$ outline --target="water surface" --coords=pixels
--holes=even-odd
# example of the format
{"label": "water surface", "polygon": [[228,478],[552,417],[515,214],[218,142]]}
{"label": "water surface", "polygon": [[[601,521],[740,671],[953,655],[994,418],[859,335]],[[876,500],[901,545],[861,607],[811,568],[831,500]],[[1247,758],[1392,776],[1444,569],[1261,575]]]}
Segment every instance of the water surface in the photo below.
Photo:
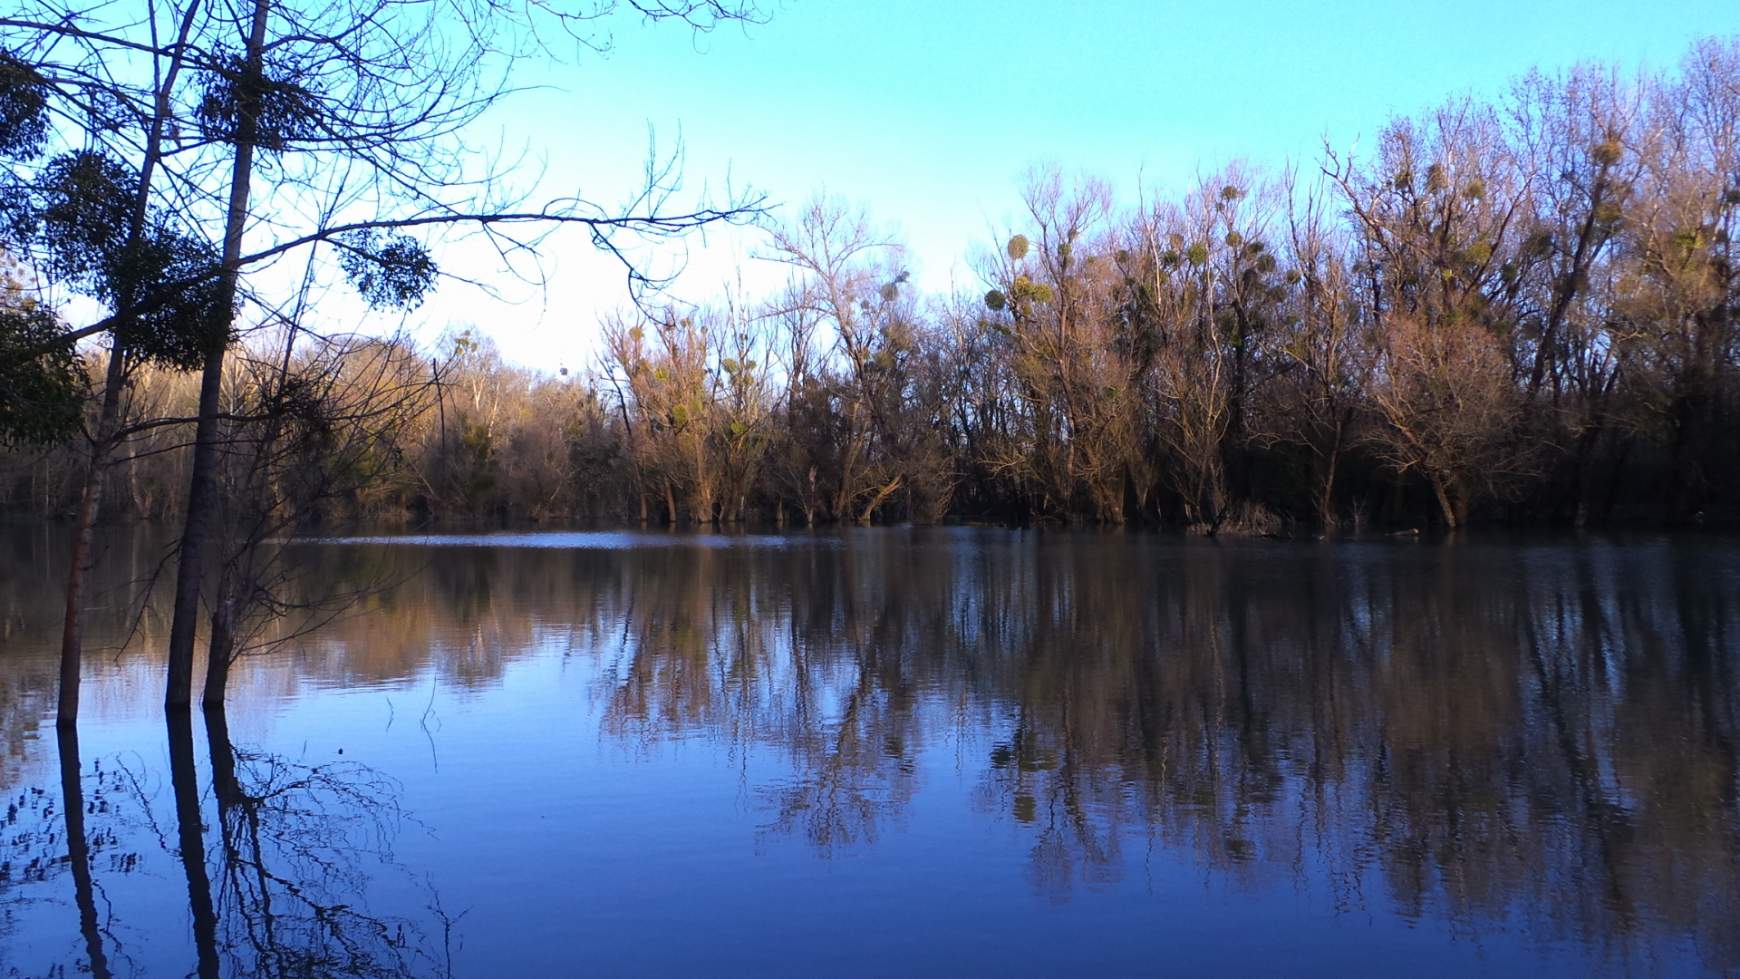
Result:
{"label": "water surface", "polygon": [[1689,975],[1740,971],[1740,678],[1740,548],[1733,541],[1657,538],[1461,542],[1221,543],[1118,534],[882,529],[817,536],[594,534],[319,539],[286,550],[292,588],[313,597],[367,589],[358,607],[238,666],[226,723],[166,726],[159,708],[165,623],[130,598],[162,558],[150,537],[116,533],[105,556],[79,742],[57,742],[51,718],[61,540],[38,530],[0,542],[0,975],[108,975],[1127,974]]}

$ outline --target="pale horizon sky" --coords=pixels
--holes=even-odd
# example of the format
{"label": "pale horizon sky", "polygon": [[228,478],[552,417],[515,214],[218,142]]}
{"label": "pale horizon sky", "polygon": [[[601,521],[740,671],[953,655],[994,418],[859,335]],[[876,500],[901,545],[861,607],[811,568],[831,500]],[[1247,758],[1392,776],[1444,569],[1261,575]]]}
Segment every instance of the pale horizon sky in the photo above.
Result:
{"label": "pale horizon sky", "polygon": [[[686,188],[722,197],[728,184],[765,193],[779,216],[823,191],[860,206],[907,245],[906,261],[921,288],[936,291],[979,286],[967,260],[972,248],[992,245],[1017,214],[1020,176],[1029,166],[1046,163],[1109,180],[1121,202],[1133,203],[1137,188],[1177,193],[1196,175],[1238,158],[1267,171],[1317,156],[1325,138],[1339,148],[1370,139],[1392,115],[1414,113],[1461,93],[1494,96],[1530,67],[1553,71],[1599,59],[1633,71],[1674,67],[1696,36],[1740,33],[1740,3],[1668,0],[1642,7],[1608,0],[1397,5],[1251,0],[1230,16],[1202,3],[887,2],[865,5],[788,0],[773,6],[768,23],[692,37],[684,29],[613,20],[614,50],[557,66],[527,65],[512,81],[540,87],[498,106],[477,138],[526,149],[534,198],[580,191],[592,200],[615,203],[636,188],[651,126],[666,149],[681,134]],[[462,283],[446,283],[408,322],[424,339],[467,324],[494,338],[510,361],[543,369],[591,367],[597,348],[597,318],[627,301],[622,278],[610,261],[572,237],[546,255],[547,292],[494,276],[495,253],[461,246],[437,253],[450,269],[503,284],[500,300]],[[784,275],[752,259],[753,234],[726,231],[695,238],[673,296],[693,302],[717,295],[741,258],[752,293]]]}

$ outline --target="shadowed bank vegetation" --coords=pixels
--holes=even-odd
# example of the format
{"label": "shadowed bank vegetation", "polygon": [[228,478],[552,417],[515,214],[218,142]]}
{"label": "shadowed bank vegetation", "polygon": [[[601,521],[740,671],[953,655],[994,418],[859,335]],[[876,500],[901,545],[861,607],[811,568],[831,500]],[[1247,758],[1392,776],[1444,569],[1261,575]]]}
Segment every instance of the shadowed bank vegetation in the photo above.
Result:
{"label": "shadowed bank vegetation", "polygon": [[[1740,483],[1740,292],[1733,238],[1740,209],[1740,41],[1703,40],[1667,75],[1632,78],[1599,64],[1522,78],[1497,100],[1460,99],[1387,125],[1357,153],[1334,151],[1284,174],[1230,166],[1183,190],[1122,209],[1104,184],[1044,170],[1031,174],[1016,227],[976,259],[984,288],[962,296],[922,296],[908,283],[899,247],[844,203],[819,199],[770,229],[760,257],[789,267],[789,286],[765,301],[732,295],[708,307],[612,318],[594,371],[560,376],[504,364],[482,331],[452,335],[428,353],[385,340],[291,360],[292,388],[320,397],[245,411],[272,373],[234,368],[224,389],[237,430],[293,409],[314,413],[383,376],[350,361],[393,359],[413,400],[369,427],[341,467],[300,488],[276,477],[231,484],[294,509],[297,523],[351,519],[629,519],[678,523],[986,520],[1128,523],[1265,532],[1297,527],[1461,525],[1473,519],[1564,524],[1732,519]],[[189,462],[186,425],[134,425],[106,478],[114,511],[147,518],[175,512]],[[10,511],[60,515],[75,508],[88,454],[82,442],[8,455],[2,483]],[[199,383],[171,366],[143,366],[129,380],[128,409],[139,418],[191,418]],[[102,356],[86,354],[87,387],[101,388]]]}

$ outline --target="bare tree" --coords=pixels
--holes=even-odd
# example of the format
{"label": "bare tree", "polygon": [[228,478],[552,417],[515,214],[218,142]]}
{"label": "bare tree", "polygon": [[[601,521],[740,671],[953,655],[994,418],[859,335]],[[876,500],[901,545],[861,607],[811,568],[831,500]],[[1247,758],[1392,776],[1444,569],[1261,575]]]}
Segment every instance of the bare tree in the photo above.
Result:
{"label": "bare tree", "polygon": [[893,462],[885,404],[891,384],[888,371],[896,354],[891,329],[906,274],[892,265],[898,256],[898,247],[872,229],[867,217],[839,201],[817,198],[808,204],[795,223],[773,229],[771,250],[766,257],[791,267],[799,277],[789,295],[792,307],[774,310],[778,314],[815,317],[831,331],[830,359],[840,373],[832,385],[836,422],[833,496],[829,506],[835,519],[867,523],[880,505],[902,487],[906,477]]}
{"label": "bare tree", "polygon": [[1390,319],[1385,346],[1379,357],[1379,379],[1370,386],[1371,399],[1384,423],[1368,433],[1368,441],[1383,461],[1397,473],[1419,473],[1428,481],[1447,526],[1454,529],[1466,523],[1471,505],[1482,493],[1502,488],[1506,479],[1520,475],[1527,458],[1515,445],[1510,431],[1522,397],[1512,384],[1508,364],[1498,343],[1478,326],[1454,322],[1434,327],[1398,317]]}
{"label": "bare tree", "polygon": [[1369,346],[1353,285],[1349,280],[1346,235],[1330,221],[1327,198],[1320,186],[1303,195],[1294,187],[1289,189],[1286,279],[1293,283],[1283,320],[1264,342],[1277,375],[1269,397],[1263,401],[1267,416],[1259,426],[1266,437],[1303,446],[1310,455],[1313,504],[1319,526],[1332,529],[1339,521],[1335,494],[1343,463],[1354,442],[1356,421],[1365,401],[1363,386],[1369,374]]}

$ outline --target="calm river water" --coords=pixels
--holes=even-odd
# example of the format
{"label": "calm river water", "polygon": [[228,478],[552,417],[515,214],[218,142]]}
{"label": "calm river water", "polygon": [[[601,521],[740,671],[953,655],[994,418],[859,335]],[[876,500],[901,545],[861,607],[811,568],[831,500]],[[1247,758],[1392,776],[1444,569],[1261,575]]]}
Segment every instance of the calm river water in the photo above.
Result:
{"label": "calm river water", "polygon": [[103,563],[79,741],[58,741],[52,722],[63,540],[41,531],[8,532],[0,547],[0,975],[1088,975],[1092,974],[1697,975],[1740,971],[1740,542],[1664,537],[1462,542],[1220,543],[1107,533],[878,529],[808,537],[595,533],[346,539],[290,545],[282,566],[307,603],[366,589],[355,609],[306,611],[270,634],[288,639],[237,666],[226,723],[166,726],[160,709],[165,621],[129,598],[163,557],[149,536],[115,535]]}

